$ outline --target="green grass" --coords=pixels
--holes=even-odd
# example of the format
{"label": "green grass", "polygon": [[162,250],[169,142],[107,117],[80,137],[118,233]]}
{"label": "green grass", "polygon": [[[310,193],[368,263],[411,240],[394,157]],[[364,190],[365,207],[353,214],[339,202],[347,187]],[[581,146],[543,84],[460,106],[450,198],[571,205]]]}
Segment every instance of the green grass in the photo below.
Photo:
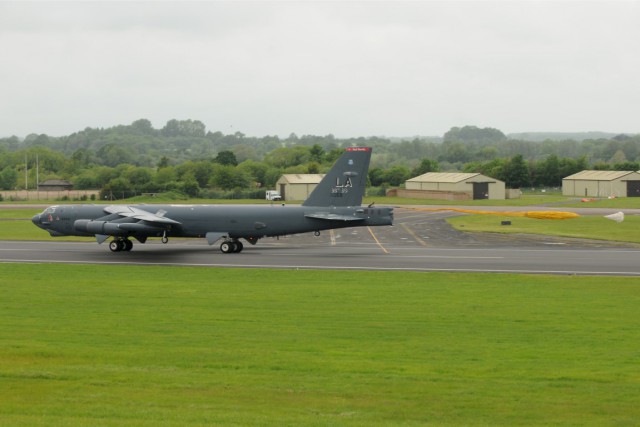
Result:
{"label": "green grass", "polygon": [[48,232],[35,226],[30,220],[0,220],[0,240],[6,240],[57,241],[91,241],[92,238],[75,236],[61,237],[51,237]]}
{"label": "green grass", "polygon": [[[472,214],[446,219],[456,229],[464,231],[510,233],[538,234],[623,242],[640,243],[640,217],[627,215],[622,223],[618,223],[600,216],[581,216],[577,218],[561,220],[547,220],[519,217]],[[503,220],[510,220],[512,225],[506,226],[500,225]]]}
{"label": "green grass", "polygon": [[635,425],[640,417],[640,349],[640,279],[476,274],[248,270],[162,267],[0,264],[0,425],[24,426],[125,425],[354,425]]}
{"label": "green grass", "polygon": [[23,208],[25,209],[20,208],[2,209],[0,206],[0,220],[9,219],[31,219],[34,215],[43,211],[43,209],[37,208]]}
{"label": "green grass", "polygon": [[593,208],[628,209],[640,209],[640,197],[624,197],[626,198],[604,199],[594,199],[588,202],[581,202],[569,203],[562,206],[570,207]]}

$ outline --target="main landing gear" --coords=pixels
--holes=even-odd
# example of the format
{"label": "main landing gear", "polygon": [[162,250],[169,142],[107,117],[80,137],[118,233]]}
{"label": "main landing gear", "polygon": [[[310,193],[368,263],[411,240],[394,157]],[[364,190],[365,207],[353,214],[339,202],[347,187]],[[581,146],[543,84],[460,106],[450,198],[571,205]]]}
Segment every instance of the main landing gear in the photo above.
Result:
{"label": "main landing gear", "polygon": [[133,248],[133,244],[130,239],[123,238],[125,239],[120,238],[122,239],[115,239],[109,243],[109,248],[112,252],[129,251]]}
{"label": "main landing gear", "polygon": [[242,242],[229,240],[230,241],[225,241],[221,243],[220,248],[221,252],[226,253],[224,254],[231,253],[238,253],[242,251],[243,250],[243,246]]}

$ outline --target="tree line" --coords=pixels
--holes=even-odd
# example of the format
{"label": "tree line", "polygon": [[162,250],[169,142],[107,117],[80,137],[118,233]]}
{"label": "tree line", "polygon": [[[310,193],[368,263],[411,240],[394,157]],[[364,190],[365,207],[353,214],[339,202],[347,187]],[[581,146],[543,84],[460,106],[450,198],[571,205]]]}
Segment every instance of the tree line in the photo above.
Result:
{"label": "tree line", "polygon": [[505,181],[508,188],[535,187],[559,187],[563,177],[585,169],[622,170],[640,170],[640,135],[617,135],[610,138],[531,141],[512,139],[496,129],[471,126],[454,127],[441,137],[421,137],[397,139],[370,137],[338,139],[332,135],[320,136],[291,134],[286,139],[275,136],[249,137],[239,132],[228,134],[207,131],[203,123],[196,120],[169,120],[162,129],[155,129],[147,119],[140,119],[131,124],[102,129],[91,128],[66,136],[29,135],[24,140],[14,137],[0,139],[0,189],[36,188],[36,173],[41,181],[52,178],[62,178],[71,181],[76,189],[98,189],[110,197],[173,191],[196,197],[261,197],[265,189],[273,188],[278,178],[285,173],[325,173],[347,146],[370,146],[374,148],[369,177],[371,186],[381,188],[401,186],[407,179],[429,172],[477,172]]}

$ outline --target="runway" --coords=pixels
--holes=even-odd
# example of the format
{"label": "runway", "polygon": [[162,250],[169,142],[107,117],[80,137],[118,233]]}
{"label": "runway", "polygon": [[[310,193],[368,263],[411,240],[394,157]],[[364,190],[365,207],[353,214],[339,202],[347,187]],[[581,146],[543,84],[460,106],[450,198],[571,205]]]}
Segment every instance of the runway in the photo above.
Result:
{"label": "runway", "polygon": [[110,252],[106,244],[100,245],[88,238],[86,243],[60,242],[46,236],[39,242],[0,241],[0,262],[89,264],[112,265],[155,265],[289,269],[327,269],[407,271],[489,272],[579,275],[615,275],[640,276],[640,249],[635,245],[621,245],[605,242],[538,236],[518,236],[487,233],[462,233],[451,228],[443,219],[454,214],[443,212],[417,215],[409,211],[398,211],[394,227],[357,228],[332,231],[315,238],[312,233],[277,239],[263,239],[255,246],[246,244],[243,252],[238,254],[222,254],[216,245],[209,247],[203,239],[174,239],[165,245],[156,240],[144,244],[136,244],[131,252]]}

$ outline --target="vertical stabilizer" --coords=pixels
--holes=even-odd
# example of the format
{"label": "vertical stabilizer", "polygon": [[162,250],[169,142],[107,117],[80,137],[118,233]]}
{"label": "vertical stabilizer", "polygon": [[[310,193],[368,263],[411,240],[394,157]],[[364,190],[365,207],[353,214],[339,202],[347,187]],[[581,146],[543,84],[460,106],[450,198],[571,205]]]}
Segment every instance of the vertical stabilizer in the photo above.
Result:
{"label": "vertical stabilizer", "polygon": [[308,198],[302,205],[305,206],[335,206],[339,207],[348,206],[361,206],[365,190],[369,165],[372,151],[371,147],[348,147],[332,168],[312,192]]}

